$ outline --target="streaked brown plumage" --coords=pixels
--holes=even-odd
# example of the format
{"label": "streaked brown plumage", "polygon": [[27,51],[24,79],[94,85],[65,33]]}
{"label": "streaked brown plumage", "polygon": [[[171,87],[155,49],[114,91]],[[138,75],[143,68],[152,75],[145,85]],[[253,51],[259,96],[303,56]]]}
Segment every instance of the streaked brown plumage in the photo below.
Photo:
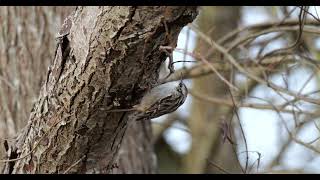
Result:
{"label": "streaked brown plumage", "polygon": [[138,120],[144,120],[156,118],[161,116],[172,112],[178,109],[184,102],[187,96],[188,92],[187,88],[181,79],[180,83],[174,82],[170,82],[157,86],[153,88],[148,92],[145,95],[141,100],[140,104],[134,106],[130,109],[118,109],[108,111],[108,112],[135,111],[131,115],[133,119]]}

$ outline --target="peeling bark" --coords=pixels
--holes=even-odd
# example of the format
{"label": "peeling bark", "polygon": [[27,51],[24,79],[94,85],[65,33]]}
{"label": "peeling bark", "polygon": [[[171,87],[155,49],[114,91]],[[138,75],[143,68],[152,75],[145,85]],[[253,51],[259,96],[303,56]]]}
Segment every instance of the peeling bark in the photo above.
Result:
{"label": "peeling bark", "polygon": [[[55,57],[49,68],[47,79],[41,89],[39,97],[31,113],[27,126],[19,138],[14,151],[20,159],[16,161],[8,173],[110,173],[127,126],[128,121],[132,124],[125,113],[107,113],[104,109],[118,109],[129,108],[138,103],[140,99],[149,88],[154,86],[157,80],[160,66],[166,57],[165,53],[159,51],[159,45],[176,45],[178,34],[183,26],[194,19],[197,13],[195,7],[123,7],[81,7],[68,17],[61,31]],[[165,31],[165,23],[170,31]]]}

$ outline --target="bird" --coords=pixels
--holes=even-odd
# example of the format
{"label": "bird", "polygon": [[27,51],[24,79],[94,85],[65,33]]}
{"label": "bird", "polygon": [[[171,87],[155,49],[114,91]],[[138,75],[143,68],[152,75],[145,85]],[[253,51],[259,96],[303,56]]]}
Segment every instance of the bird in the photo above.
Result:
{"label": "bird", "polygon": [[156,118],[161,116],[175,111],[184,103],[186,99],[188,94],[188,90],[181,78],[180,82],[169,82],[156,86],[147,92],[142,98],[139,104],[135,105],[129,109],[117,109],[106,111],[109,112],[118,112],[133,111],[130,116],[135,120],[139,121],[140,120],[146,120]]}

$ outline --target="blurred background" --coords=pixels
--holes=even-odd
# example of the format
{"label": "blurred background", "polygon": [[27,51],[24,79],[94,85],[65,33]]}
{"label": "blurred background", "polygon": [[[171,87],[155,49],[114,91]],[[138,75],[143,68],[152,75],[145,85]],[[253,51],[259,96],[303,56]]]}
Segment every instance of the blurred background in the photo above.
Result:
{"label": "blurred background", "polygon": [[[217,74],[211,71],[209,75],[202,76],[190,75],[191,79],[185,80],[191,92],[188,97],[187,102],[175,113],[153,120],[154,133],[160,136],[156,144],[156,148],[159,158],[159,171],[165,173],[169,172],[194,173],[319,173],[320,156],[318,119],[319,115],[318,105],[319,75],[318,69],[320,41],[319,36],[319,26],[318,7],[250,7],[201,7],[200,14],[194,23],[184,28],[179,37],[178,46],[174,54],[174,61],[197,61],[197,63],[188,62],[175,64],[175,68],[183,72],[194,70],[200,66],[206,66],[207,70],[215,68],[225,80],[220,79]],[[216,50],[210,41],[218,42],[244,69],[246,73],[240,72],[229,60]],[[263,80],[258,82],[249,76],[257,77]],[[234,85],[238,90],[229,86],[227,82]],[[274,87],[269,87],[268,82],[273,83]],[[212,63],[212,68],[208,65],[205,61]],[[303,98],[308,97],[316,103]]]}
{"label": "blurred background", "polygon": [[[154,148],[158,158],[158,173],[320,173],[320,146],[319,139],[320,125],[318,121],[320,116],[319,103],[320,76],[319,71],[320,30],[319,8],[314,6],[266,7],[218,6],[220,7],[199,7],[199,14],[196,20],[184,28],[179,35],[178,45],[173,54],[174,65],[176,72],[166,80],[169,81],[178,80],[182,74],[189,89],[187,101],[176,112],[152,120]],[[27,119],[33,103],[36,101],[40,87],[54,52],[55,43],[53,40],[65,18],[75,7],[1,7],[0,14],[1,29],[0,44],[0,137],[12,137],[24,126],[26,121],[17,121],[17,119]],[[160,76],[164,77],[169,73],[164,63]]]}

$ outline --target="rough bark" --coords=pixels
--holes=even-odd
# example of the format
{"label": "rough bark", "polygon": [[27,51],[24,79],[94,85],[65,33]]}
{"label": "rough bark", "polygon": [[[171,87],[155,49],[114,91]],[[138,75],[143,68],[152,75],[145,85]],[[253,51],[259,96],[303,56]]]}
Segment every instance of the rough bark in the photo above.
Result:
{"label": "rough bark", "polygon": [[1,22],[0,27],[0,111],[0,137],[13,137],[22,128],[27,124],[28,118],[32,105],[37,97],[46,73],[49,63],[52,58],[54,50],[54,38],[60,25],[74,7],[0,7],[0,18]]}
{"label": "rough bark", "polygon": [[116,165],[117,163],[118,168],[113,168],[111,172],[117,174],[121,173],[130,174],[130,173],[141,174],[145,174],[156,173],[157,167],[157,160],[156,155],[154,151],[152,139],[152,130],[150,121],[143,121],[135,123],[131,123],[128,127],[127,131],[123,139],[123,141],[117,156]]}
{"label": "rough bark", "polygon": [[[19,160],[10,163],[9,173],[109,173],[114,164],[121,140],[127,128],[126,123],[132,123],[125,113],[107,113],[104,109],[118,109],[129,108],[136,103],[150,87],[154,86],[158,76],[159,67],[166,57],[165,53],[159,51],[159,45],[171,45],[175,46],[178,34],[183,26],[194,19],[196,15],[196,7],[83,7],[76,10],[66,21],[60,32],[62,36],[54,59],[51,63],[46,80],[41,89],[39,97],[31,113],[27,126],[15,145],[11,145]],[[165,26],[169,27],[167,32]]]}
{"label": "rough bark", "polygon": [[[45,79],[48,65],[54,54],[55,38],[58,31],[59,27],[70,13],[75,7],[0,7],[0,17],[1,21],[0,28],[0,159],[7,159],[4,144],[4,139],[10,142],[27,123],[32,106],[38,96],[42,83]],[[0,162],[0,173],[4,164]]]}

